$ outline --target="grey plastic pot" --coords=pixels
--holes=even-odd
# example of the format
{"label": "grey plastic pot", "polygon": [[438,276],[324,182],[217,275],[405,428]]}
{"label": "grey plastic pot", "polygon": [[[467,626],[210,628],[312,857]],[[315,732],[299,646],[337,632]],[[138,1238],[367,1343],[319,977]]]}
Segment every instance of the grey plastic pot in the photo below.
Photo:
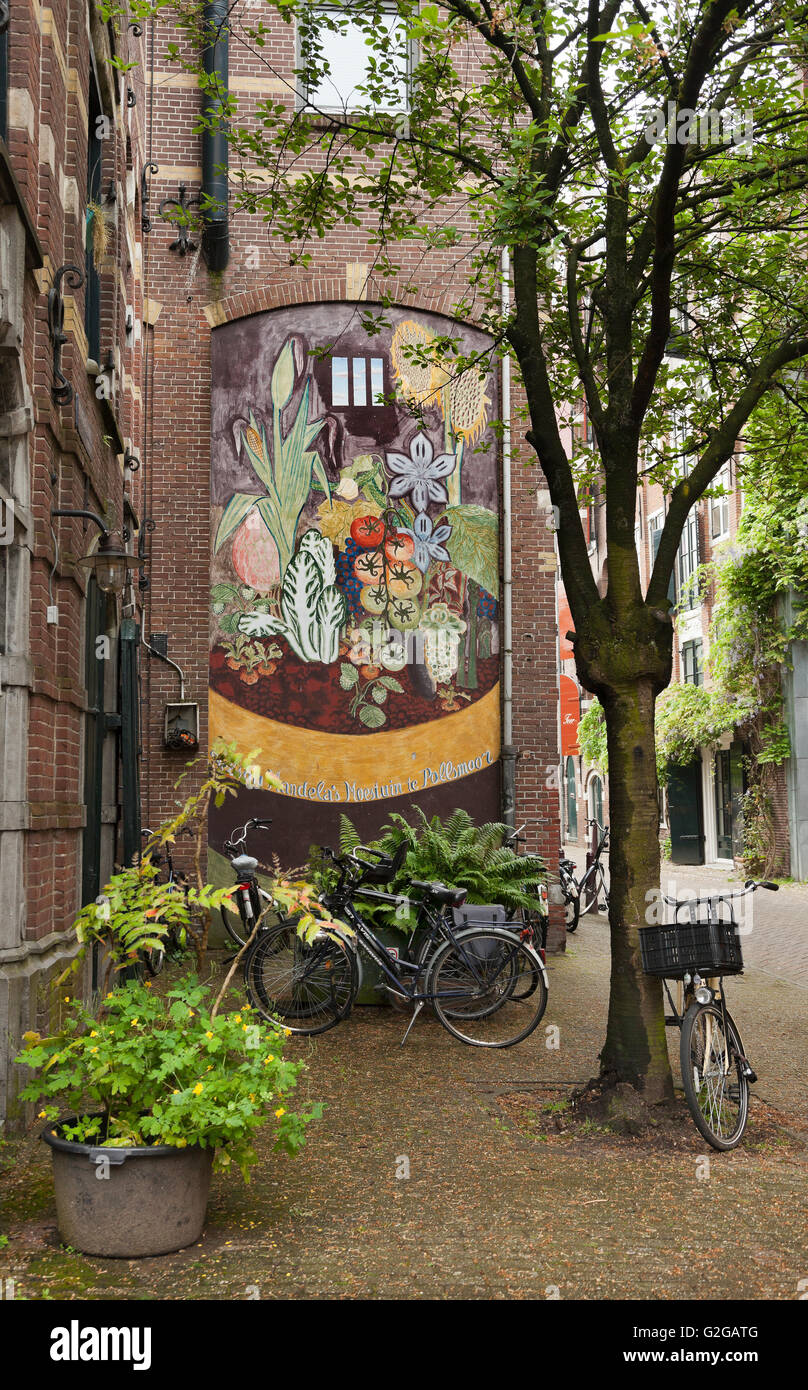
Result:
{"label": "grey plastic pot", "polygon": [[58,1223],[61,1240],[86,1254],[110,1257],[132,1258],[170,1253],[194,1243],[202,1233],[207,1207],[214,1150],[197,1147],[97,1147],[64,1139],[57,1123],[44,1129],[42,1139],[51,1147]]}

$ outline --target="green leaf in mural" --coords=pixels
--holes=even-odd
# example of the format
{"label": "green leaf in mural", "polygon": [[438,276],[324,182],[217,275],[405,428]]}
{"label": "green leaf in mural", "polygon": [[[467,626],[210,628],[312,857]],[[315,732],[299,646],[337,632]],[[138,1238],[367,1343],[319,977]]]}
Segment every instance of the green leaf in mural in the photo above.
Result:
{"label": "green leaf in mural", "polygon": [[384,686],[388,690],[394,693],[404,693],[403,687],[395,678],[388,675],[383,675],[379,680],[379,684]]}
{"label": "green leaf in mural", "polygon": [[232,634],[238,630],[239,617],[239,613],[227,613],[218,618],[218,626],[222,632]]}
{"label": "green leaf in mural", "polygon": [[471,503],[446,508],[445,521],[452,526],[452,533],[446,543],[453,565],[474,580],[486,591],[497,598],[499,591],[499,551],[497,515],[486,508]]}
{"label": "green leaf in mural", "polygon": [[221,547],[238,528],[252,509],[259,501],[259,497],[254,494],[235,493],[228,502],[223,512],[217,532],[214,548],[217,552]]}
{"label": "green leaf in mural", "polygon": [[343,690],[351,690],[357,683],[359,678],[357,669],[351,663],[343,662],[340,668],[340,685]]}
{"label": "green leaf in mural", "polygon": [[213,603],[220,603],[225,604],[239,598],[239,586],[229,583],[219,583],[212,586],[211,591],[211,599]]}
{"label": "green leaf in mural", "polygon": [[386,721],[385,713],[375,705],[363,705],[359,711],[359,717],[366,727],[374,729],[382,727]]}

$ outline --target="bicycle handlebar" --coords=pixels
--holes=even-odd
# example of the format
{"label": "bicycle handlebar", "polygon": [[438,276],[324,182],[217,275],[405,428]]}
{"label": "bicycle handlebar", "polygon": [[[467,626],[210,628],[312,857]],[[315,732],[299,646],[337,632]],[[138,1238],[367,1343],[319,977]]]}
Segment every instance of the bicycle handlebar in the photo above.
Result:
{"label": "bicycle handlebar", "polygon": [[744,888],[740,890],[716,893],[698,897],[681,899],[671,898],[663,894],[661,895],[663,902],[678,909],[689,904],[697,904],[728,900],[742,897],[762,887],[771,891],[779,891],[779,885],[768,881],[757,881],[750,879],[745,882]]}
{"label": "bicycle handlebar", "polygon": [[225,854],[228,854],[245,843],[249,831],[255,828],[260,829],[269,829],[273,823],[271,819],[251,818],[241,827],[235,829],[224,843]]}

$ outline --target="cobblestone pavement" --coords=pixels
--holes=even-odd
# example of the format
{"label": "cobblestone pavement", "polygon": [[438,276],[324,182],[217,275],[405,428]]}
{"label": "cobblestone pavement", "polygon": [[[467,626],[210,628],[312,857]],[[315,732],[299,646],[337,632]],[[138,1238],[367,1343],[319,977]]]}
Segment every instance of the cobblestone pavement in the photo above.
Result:
{"label": "cobblestone pavement", "polygon": [[[302,1089],[327,1107],[297,1159],[273,1153],[267,1142],[249,1187],[233,1175],[214,1178],[207,1229],[199,1245],[169,1257],[131,1262],[87,1259],[58,1245],[47,1150],[36,1138],[0,1151],[0,1228],[10,1239],[0,1254],[0,1277],[14,1277],[20,1298],[409,1299],[796,1299],[808,1272],[805,1199],[808,1157],[800,1125],[808,1116],[804,1079],[805,997],[803,989],[753,969],[733,984],[732,1005],[761,1078],[753,1093],[788,1112],[796,1141],[786,1148],[755,1138],[756,1098],[745,1144],[731,1154],[709,1153],[709,1177],[705,1177],[705,1143],[693,1128],[676,1151],[601,1134],[544,1143],[514,1128],[498,1097],[516,1091],[541,1103],[594,1075],[605,1030],[609,966],[608,931],[603,920],[585,916],[565,956],[550,958],[550,1002],[542,1025],[521,1047],[495,1053],[464,1047],[423,1015],[403,1050],[398,1046],[407,1020],[389,1009],[358,1008],[346,1024],[310,1042],[295,1040],[290,1049],[310,1064]],[[675,1073],[678,1035],[668,1030]],[[558,1027],[557,1048],[544,1025]]]}
{"label": "cobblestone pavement", "polygon": [[[741,927],[743,952],[746,965],[774,979],[783,980],[808,991],[808,883],[787,883],[781,885],[776,893],[761,889],[743,899],[736,905],[738,922]],[[743,877],[728,868],[716,866],[681,866],[662,861],[662,891],[670,897],[702,896],[726,890],[736,891],[743,887]],[[567,849],[568,856],[581,868],[585,864],[585,851],[573,846]]]}

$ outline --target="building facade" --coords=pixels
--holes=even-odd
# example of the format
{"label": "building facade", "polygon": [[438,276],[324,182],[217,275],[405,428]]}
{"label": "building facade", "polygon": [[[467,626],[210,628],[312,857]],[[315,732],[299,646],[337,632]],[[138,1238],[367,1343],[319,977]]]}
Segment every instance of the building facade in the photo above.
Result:
{"label": "building facade", "polygon": [[[260,754],[253,787],[240,798],[237,819],[270,814],[274,832],[255,852],[300,865],[313,842],[335,843],[343,813],[369,836],[395,811],[445,814],[460,804],[478,820],[511,817],[553,869],[558,858],[558,676],[553,537],[546,524],[550,501],[535,471],[515,467],[510,483],[497,431],[505,368],[492,350],[487,372],[454,381],[448,370],[420,377],[405,350],[448,332],[484,356],[492,345],[479,325],[455,314],[464,285],[449,254],[421,273],[415,248],[405,249],[386,329],[369,337],[360,315],[392,287],[374,281],[370,225],[335,228],[315,249],[310,266],[296,265],[260,219],[235,210],[222,190],[223,145],[200,135],[198,80],[170,55],[171,34],[159,24],[102,23],[94,6],[19,0],[0,10],[0,633],[0,1113],[20,1124],[14,1057],[23,1033],[54,1018],[53,982],[70,962],[74,915],[139,848],[142,827],[154,827],[177,809],[179,773],[216,735]],[[244,111],[268,96],[294,104],[295,30],[276,18],[262,54],[237,41],[247,1],[233,8],[212,57]],[[115,534],[132,559],[116,594],[99,587],[90,563],[101,527]],[[209,826],[210,877],[229,873],[221,848],[234,814],[228,806]],[[549,946],[564,948],[560,909],[552,906]],[[206,189],[221,197],[204,218],[197,201]],[[282,793],[261,785],[262,768],[281,776]],[[78,985],[93,990],[92,961]]]}
{"label": "building facade", "polygon": [[[20,1],[0,7],[0,597],[0,1112],[17,1122],[15,1056],[22,1034],[54,1017],[53,985],[76,950],[70,926],[81,905],[95,897],[115,866],[137,849],[137,589],[108,593],[106,572],[80,562],[93,553],[103,529],[134,549],[138,517],[135,441],[140,433],[140,236],[135,207],[141,112],[110,59],[129,55],[137,39],[100,22],[94,7]],[[86,989],[93,987],[93,962],[87,961]]]}
{"label": "building facade", "polygon": [[[745,764],[750,752],[738,730],[727,730],[716,743],[700,748],[696,757],[685,766],[672,768],[660,796],[660,836],[665,854],[675,863],[731,865],[740,859],[743,849],[743,797],[747,787]],[[722,494],[700,500],[688,516],[669,591],[674,623],[672,684],[708,685],[711,635],[716,598],[715,587],[699,568],[713,564],[733,543],[743,511],[743,496],[736,457],[722,468],[714,487]],[[564,633],[573,627],[560,577],[558,583],[562,708],[566,689],[567,707],[566,740],[562,731],[562,834],[569,845],[591,846],[591,819],[608,824],[608,777],[602,768],[588,763],[577,744],[577,722],[593,701],[577,680],[572,646],[564,641]],[[772,797],[778,872],[788,875],[797,861],[794,848],[805,835],[798,762],[804,742],[804,663],[800,652],[794,652],[795,670],[783,672],[793,757],[775,772]],[[661,485],[644,480],[638,492],[635,535],[642,587],[647,590],[666,513],[667,500]],[[601,592],[606,588],[605,502],[596,483],[589,491],[581,514],[588,538],[591,564]],[[584,436],[589,428],[583,406],[577,427]]]}

